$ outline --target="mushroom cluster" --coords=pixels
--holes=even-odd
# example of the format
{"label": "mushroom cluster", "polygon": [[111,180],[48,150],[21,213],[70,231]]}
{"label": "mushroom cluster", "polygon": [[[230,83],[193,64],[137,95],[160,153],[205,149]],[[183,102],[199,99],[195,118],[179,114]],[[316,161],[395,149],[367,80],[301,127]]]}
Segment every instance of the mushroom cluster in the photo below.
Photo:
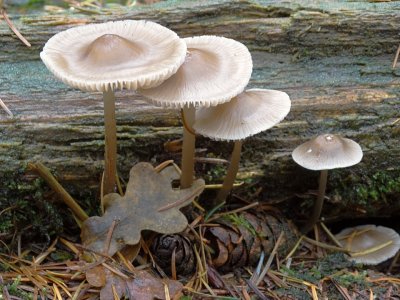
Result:
{"label": "mushroom cluster", "polygon": [[135,89],[155,105],[182,109],[184,128],[183,138],[181,188],[187,188],[192,185],[194,177],[195,132],[214,139],[236,141],[231,164],[228,174],[218,199],[223,200],[231,188],[237,172],[240,153],[241,140],[273,126],[284,118],[290,109],[290,98],[283,92],[267,90],[250,90],[243,92],[250,79],[252,71],[252,58],[246,46],[234,40],[216,36],[199,36],[181,39],[172,31],[153,22],[128,20],[80,26],[58,33],[47,42],[41,54],[42,61],[54,75],[68,85],[86,91],[103,91],[105,132],[105,154],[104,195],[115,191],[117,149],[114,90],[119,89]]}
{"label": "mushroom cluster", "polygon": [[[184,125],[182,155],[182,173],[179,187],[185,189],[191,186],[195,177],[194,169],[195,135],[199,134],[215,140],[235,141],[227,176],[217,197],[217,202],[223,202],[231,191],[238,169],[243,139],[275,126],[290,112],[291,102],[289,96],[281,91],[261,89],[246,89],[250,79],[253,65],[251,55],[246,46],[229,38],[205,35],[181,39],[172,31],[154,22],[127,20],[75,27],[59,33],[52,37],[45,45],[40,55],[47,68],[59,79],[72,87],[91,92],[97,91],[103,93],[104,109],[105,139],[104,194],[114,193],[116,184],[117,138],[114,91],[120,89],[129,89],[136,90],[155,105],[181,109]],[[359,162],[362,157],[361,147],[357,143],[334,134],[325,134],[299,146],[292,152],[293,159],[302,166],[308,169],[321,171],[319,191],[313,214],[302,231],[307,232],[318,220],[321,213],[329,169],[348,167]]]}

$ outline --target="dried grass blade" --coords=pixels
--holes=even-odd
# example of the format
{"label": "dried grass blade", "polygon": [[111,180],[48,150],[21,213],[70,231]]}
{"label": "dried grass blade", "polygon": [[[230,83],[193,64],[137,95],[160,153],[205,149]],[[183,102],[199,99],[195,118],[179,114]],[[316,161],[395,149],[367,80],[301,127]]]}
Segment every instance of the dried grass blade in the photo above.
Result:
{"label": "dried grass blade", "polygon": [[280,234],[268,259],[265,266],[260,275],[260,276],[256,279],[255,284],[257,287],[263,279],[270,267],[274,257],[282,241],[284,236],[284,232],[282,231]]}
{"label": "dried grass blade", "polygon": [[56,238],[46,251],[38,256],[38,257],[33,260],[34,264],[40,265],[46,258],[49,254],[55,250],[55,246],[58,241],[58,238]]}
{"label": "dried grass blade", "polygon": [[66,285],[63,281],[61,281],[53,276],[49,275],[49,277],[48,275],[49,281],[53,282],[53,286],[55,283],[55,285],[60,287],[70,298],[72,297],[71,293],[68,291],[68,287]]}
{"label": "dried grass blade", "polygon": [[346,288],[341,286],[334,278],[330,278],[333,283],[341,295],[347,300],[353,300],[353,299]]}
{"label": "dried grass blade", "polygon": [[69,241],[65,240],[65,239],[60,237],[59,240],[62,244],[63,244],[76,255],[79,255],[80,253],[80,252],[74,244]]}
{"label": "dried grass blade", "polygon": [[[0,105],[9,116],[12,117],[14,116],[10,109],[8,108],[4,102],[0,99]],[[6,210],[3,210],[0,214],[4,212]]]}
{"label": "dried grass blade", "polygon": [[311,289],[313,300],[318,300],[318,296],[317,294],[316,287],[317,286],[313,285],[312,284]]}
{"label": "dried grass blade", "polygon": [[175,161],[171,160],[166,160],[168,161],[165,161],[160,164],[153,169],[157,172],[163,171],[162,170],[165,168],[170,164],[171,164]]}
{"label": "dried grass blade", "polygon": [[361,256],[375,252],[380,250],[392,244],[393,242],[393,240],[390,240],[382,244],[367,249],[359,252],[350,252],[351,256],[354,257]]}
{"label": "dried grass blade", "polygon": [[262,300],[268,300],[268,299],[258,288],[254,283],[250,280],[245,279],[246,282],[250,289]]}
{"label": "dried grass blade", "polygon": [[323,222],[320,222],[321,227],[322,227],[325,232],[336,246],[340,247],[344,247],[343,246],[335,237],[332,233],[326,226]]}
{"label": "dried grass blade", "polygon": [[129,261],[124,257],[125,256],[121,254],[118,250],[117,255],[121,262],[125,265],[127,269],[133,273],[135,272],[135,268],[130,261]]}
{"label": "dried grass blade", "polygon": [[348,253],[351,252],[347,249],[330,245],[320,242],[314,240],[305,236],[302,236],[303,240],[313,245],[329,250]]}
{"label": "dried grass blade", "polygon": [[394,69],[396,66],[400,53],[400,45],[399,45],[396,52],[394,60],[392,65],[392,69]]}
{"label": "dried grass blade", "polygon": [[71,299],[72,300],[77,300],[80,293],[83,287],[86,282],[86,280],[83,280],[79,285],[77,289]]}
{"label": "dried grass blade", "polygon": [[168,286],[166,283],[163,283],[164,287],[165,300],[171,300]]}
{"label": "dried grass blade", "polygon": [[254,202],[250,204],[245,206],[231,211],[218,214],[216,214],[208,220],[210,222],[216,219],[217,219],[222,216],[232,214],[237,213],[248,210],[259,205],[259,202]]}
{"label": "dried grass blade", "polygon": [[101,265],[102,265],[109,270],[119,276],[126,280],[129,280],[129,277],[120,271],[114,268],[103,262]]}
{"label": "dried grass blade", "polygon": [[113,283],[112,285],[112,289],[114,300],[120,300],[120,298],[118,294],[114,285]]}
{"label": "dried grass blade", "polygon": [[63,300],[63,299],[59,290],[57,287],[58,286],[54,283],[53,282],[53,286],[54,298],[55,298],[59,300]]}
{"label": "dried grass blade", "polygon": [[4,9],[0,9],[0,13],[2,14],[4,19],[10,28],[17,36],[27,47],[31,47],[31,45],[27,40],[18,30],[14,25],[10,19],[9,18],[5,10]]}

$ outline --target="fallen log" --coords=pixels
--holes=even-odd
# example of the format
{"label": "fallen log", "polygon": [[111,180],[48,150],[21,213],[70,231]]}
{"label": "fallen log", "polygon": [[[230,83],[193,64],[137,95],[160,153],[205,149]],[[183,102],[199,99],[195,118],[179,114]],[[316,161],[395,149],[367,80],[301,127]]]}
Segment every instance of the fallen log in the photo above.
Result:
{"label": "fallen log", "polygon": [[[338,133],[355,140],[362,146],[365,155],[361,164],[349,169],[333,171],[328,184],[329,202],[322,215],[332,218],[399,215],[400,209],[399,201],[394,201],[400,192],[399,148],[400,70],[391,68],[400,30],[400,16],[394,12],[400,4],[395,2],[377,4],[364,2],[308,4],[304,1],[232,1],[166,2],[149,8],[131,9],[120,7],[93,14],[73,13],[29,15],[10,15],[16,26],[33,45],[29,50],[13,35],[4,22],[0,22],[0,97],[15,116],[11,118],[0,110],[0,177],[8,181],[30,161],[41,161],[56,173],[60,181],[74,193],[80,195],[97,193],[102,169],[103,145],[103,117],[101,95],[74,90],[57,81],[39,60],[39,52],[48,38],[57,32],[78,24],[130,18],[153,20],[169,27],[182,36],[205,34],[216,34],[234,38],[246,44],[252,51],[254,70],[249,87],[280,89],[288,93],[292,100],[292,111],[279,126],[245,141],[240,178],[252,182],[264,190],[259,196],[263,201],[301,206],[298,197],[317,186],[317,175],[295,165],[290,156],[292,150],[307,139],[322,133]],[[141,160],[157,163],[170,158],[179,161],[179,154],[164,151],[164,143],[181,137],[181,125],[178,112],[154,107],[133,92],[117,92],[118,156],[119,173],[126,178],[130,167]],[[197,146],[208,150],[198,154],[229,158],[229,145],[199,138]]]}

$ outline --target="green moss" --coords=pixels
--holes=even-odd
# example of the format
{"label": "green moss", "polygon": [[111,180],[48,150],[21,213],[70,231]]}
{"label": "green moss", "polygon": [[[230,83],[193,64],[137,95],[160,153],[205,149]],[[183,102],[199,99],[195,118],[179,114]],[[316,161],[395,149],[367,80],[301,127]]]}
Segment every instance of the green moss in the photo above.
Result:
{"label": "green moss", "polygon": [[30,179],[26,177],[22,169],[12,174],[2,174],[2,185],[0,189],[0,210],[1,214],[0,223],[0,233],[10,237],[7,241],[15,241],[15,236],[21,235],[24,243],[31,240],[48,242],[55,235],[60,234],[63,230],[63,219],[59,209],[56,205],[45,200],[48,190],[41,179]]}
{"label": "green moss", "polygon": [[342,199],[350,204],[354,204],[361,205],[367,208],[373,208],[373,203],[379,201],[383,201],[387,203],[391,202],[400,191],[400,170],[392,170],[388,171],[379,171],[372,174],[372,175],[364,173],[360,175],[350,174],[343,180],[335,180],[335,177],[341,176],[333,171],[331,180],[335,185],[333,189],[333,195],[340,195],[341,199]]}
{"label": "green moss", "polygon": [[[1,286],[0,284],[0,295],[4,294],[3,293],[4,288],[6,288],[11,297],[12,296],[19,298],[17,299],[29,300],[33,299],[33,294],[22,290],[23,289],[19,289],[21,277],[19,275],[12,283]],[[2,299],[1,296],[0,299]]]}

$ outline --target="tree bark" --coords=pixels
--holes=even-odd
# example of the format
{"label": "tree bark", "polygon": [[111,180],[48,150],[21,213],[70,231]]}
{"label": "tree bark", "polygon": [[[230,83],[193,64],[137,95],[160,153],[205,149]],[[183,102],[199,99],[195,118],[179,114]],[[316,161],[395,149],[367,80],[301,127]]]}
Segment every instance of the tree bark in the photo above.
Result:
{"label": "tree bark", "polygon": [[[32,44],[32,48],[26,48],[0,19],[0,97],[14,114],[12,119],[0,110],[0,177],[10,176],[31,161],[41,161],[56,172],[61,182],[76,187],[90,187],[98,190],[101,173],[104,145],[102,97],[100,93],[86,93],[69,88],[56,80],[39,60],[39,53],[47,39],[57,32],[79,24],[131,18],[153,20],[174,30],[182,37],[207,34],[221,35],[239,40],[251,49],[254,62],[254,69],[249,87],[278,89],[287,92],[292,100],[292,110],[286,119],[277,126],[244,142],[242,161],[239,178],[253,181],[264,190],[259,200],[275,203],[290,199],[284,203],[299,206],[301,201],[295,196],[317,188],[317,174],[298,167],[291,159],[291,151],[304,141],[322,133],[337,133],[360,142],[365,154],[363,161],[357,166],[348,169],[332,171],[328,184],[328,200],[322,215],[328,218],[351,216],[372,216],[400,214],[400,203],[393,201],[400,193],[399,147],[400,133],[399,69],[392,70],[391,65],[399,40],[400,16],[397,12],[399,2],[376,3],[350,2],[310,4],[299,0],[286,3],[279,1],[170,1],[147,8],[130,9],[122,7],[106,11],[101,14],[72,14],[10,15],[21,32]],[[163,145],[166,141],[181,138],[182,130],[178,111],[155,108],[133,92],[116,92],[118,143],[118,170],[125,178],[133,164],[144,160],[156,163],[169,158],[179,159],[178,154],[165,152]],[[229,146],[201,139],[197,145],[222,157],[229,158]],[[310,196],[309,203],[315,202]]]}

